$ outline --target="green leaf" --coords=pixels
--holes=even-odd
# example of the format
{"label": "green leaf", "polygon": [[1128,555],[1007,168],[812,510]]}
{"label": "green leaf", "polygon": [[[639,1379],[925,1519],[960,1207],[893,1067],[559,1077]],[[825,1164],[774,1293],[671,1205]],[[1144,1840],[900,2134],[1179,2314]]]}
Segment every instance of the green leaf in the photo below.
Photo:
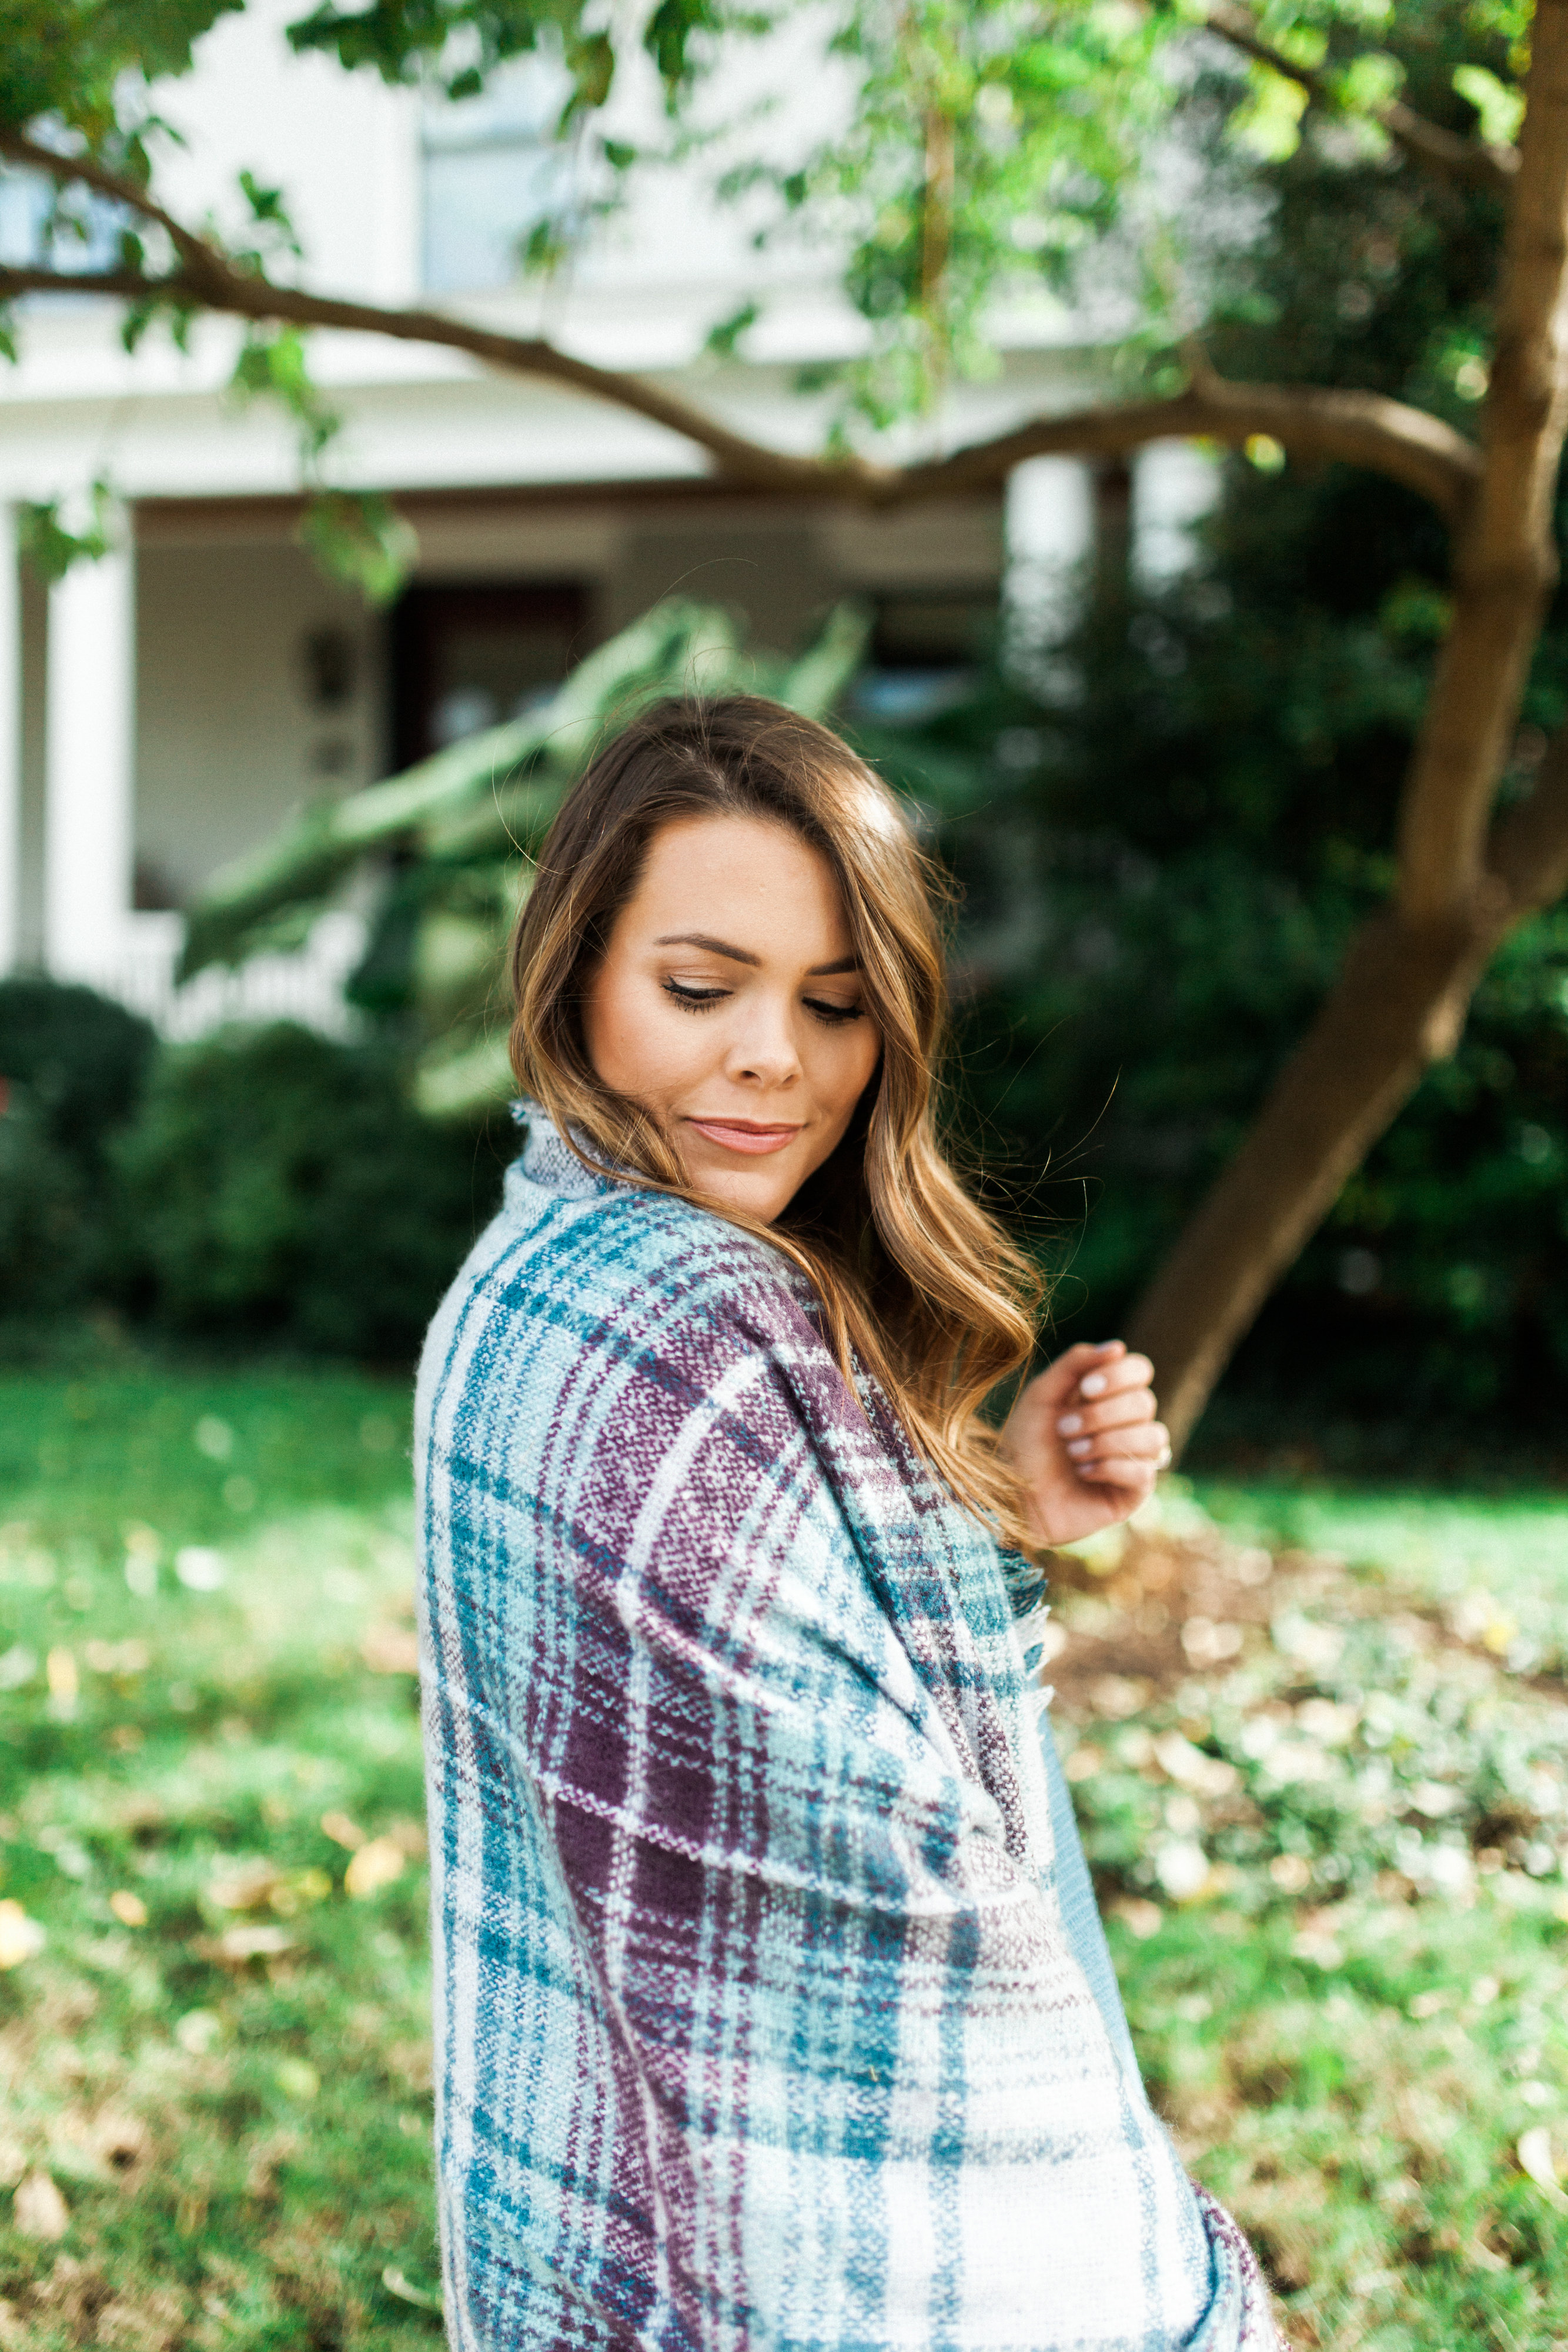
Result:
{"label": "green leaf", "polygon": [[1524,113],[1525,91],[1502,82],[1497,75],[1479,64],[1466,64],[1454,68],[1451,84],[1457,93],[1477,110],[1482,139],[1490,145],[1509,146],[1515,141]]}
{"label": "green leaf", "polygon": [[117,542],[114,493],[107,480],[100,477],[90,486],[86,516],[78,529],[62,519],[63,500],[55,500],[22,505],[18,518],[18,544],[23,559],[40,580],[52,586],[78,562],[100,560]]}
{"label": "green leaf", "polygon": [[568,38],[565,49],[566,64],[573,78],[573,93],[562,119],[564,126],[577,113],[603,107],[609,96],[614,74],[615,56],[611,37],[601,30],[590,35]]}
{"label": "green leaf", "polygon": [[727,359],[735,357],[739,339],[756,323],[761,314],[759,303],[749,299],[731,315],[710,329],[705,341],[705,349],[715,356]]}
{"label": "green leaf", "polygon": [[376,494],[331,490],[319,493],[309,501],[300,526],[300,537],[325,572],[361,591],[372,604],[389,603],[404,583],[417,554],[417,539],[413,530],[383,498]]}
{"label": "green leaf", "polygon": [[1276,163],[1288,160],[1300,145],[1301,120],[1309,100],[1305,88],[1265,65],[1255,63],[1249,69],[1251,97],[1231,118],[1228,134],[1233,142],[1263,162]]}

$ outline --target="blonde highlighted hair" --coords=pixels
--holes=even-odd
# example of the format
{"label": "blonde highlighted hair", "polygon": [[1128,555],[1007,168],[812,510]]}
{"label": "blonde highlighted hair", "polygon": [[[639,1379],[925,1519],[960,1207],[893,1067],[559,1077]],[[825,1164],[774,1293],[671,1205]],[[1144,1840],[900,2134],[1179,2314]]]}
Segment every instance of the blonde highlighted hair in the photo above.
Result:
{"label": "blonde highlighted hair", "polygon": [[597,754],[575,784],[551,826],[512,945],[512,1062],[520,1086],[547,1109],[560,1132],[629,1177],[712,1208],[692,1191],[674,1143],[635,1100],[603,1085],[586,1053],[580,1003],[618,913],[634,890],[650,842],[665,824],[695,816],[737,815],[779,823],[819,851],[834,872],[881,1049],[880,1063],[837,1150],[770,1226],[727,1210],[723,1214],[785,1252],[807,1275],[821,1301],[829,1340],[847,1375],[852,1352],[883,1385],[913,1443],[958,1497],[1010,1541],[1033,1549],[1023,1493],[979,1410],[990,1392],[1030,1360],[1042,1294],[1038,1271],[957,1180],[938,1139],[933,1093],[946,1012],[942,913],[949,895],[888,788],[854,751],[824,726],[758,697],[665,699],[646,710]]}

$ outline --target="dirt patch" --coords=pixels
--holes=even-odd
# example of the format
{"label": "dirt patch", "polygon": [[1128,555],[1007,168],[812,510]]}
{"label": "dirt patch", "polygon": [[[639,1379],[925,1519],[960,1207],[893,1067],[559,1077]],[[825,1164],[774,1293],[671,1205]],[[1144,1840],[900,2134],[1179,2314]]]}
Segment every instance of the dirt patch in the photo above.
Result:
{"label": "dirt patch", "polygon": [[[1115,1531],[1084,1556],[1059,1553],[1048,1566],[1050,1616],[1044,1641],[1044,1678],[1055,1688],[1058,1711],[1070,1719],[1125,1719],[1193,1682],[1218,1679],[1269,1642],[1281,1620],[1326,1602],[1337,1622],[1374,1616],[1396,1630],[1408,1651],[1443,1649],[1499,1667],[1491,1628],[1468,1620],[1464,1609],[1448,1612],[1382,1580],[1362,1580],[1336,1555],[1233,1545],[1213,1528],[1191,1533],[1129,1528]],[[1560,1701],[1566,1695],[1562,1676],[1548,1673],[1510,1675],[1515,1685]],[[1311,1675],[1312,1628],[1301,1624],[1301,1665]]]}
{"label": "dirt patch", "polygon": [[1129,1717],[1196,1675],[1229,1668],[1255,1643],[1264,1642],[1288,1587],[1293,1599],[1343,1564],[1230,1545],[1217,1534],[1185,1535],[1129,1529],[1088,1557],[1059,1554],[1049,1569],[1052,1612],[1045,1640],[1047,1676],[1057,1691],[1057,1705],[1069,1716]]}

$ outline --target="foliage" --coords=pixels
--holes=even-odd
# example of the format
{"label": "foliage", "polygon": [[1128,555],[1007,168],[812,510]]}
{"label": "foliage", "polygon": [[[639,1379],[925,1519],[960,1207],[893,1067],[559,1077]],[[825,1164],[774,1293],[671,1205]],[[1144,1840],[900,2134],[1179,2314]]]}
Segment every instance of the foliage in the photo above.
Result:
{"label": "foliage", "polygon": [[76,1305],[89,1295],[100,1265],[100,1252],[79,1165],[51,1139],[47,1121],[26,1088],[12,1088],[0,1126],[0,1312],[11,1317]]}
{"label": "foliage", "polygon": [[768,694],[813,716],[830,709],[861,656],[865,623],[847,606],[831,616],[815,644],[793,661],[744,646],[724,611],[670,599],[587,657],[552,698],[528,715],[465,740],[381,785],[308,808],[271,841],[215,877],[190,917],[183,974],[293,939],[355,869],[371,866],[381,885],[367,956],[350,986],[350,1000],[384,1021],[412,1024],[419,1045],[413,1092],[421,1108],[436,1118],[464,1118],[508,1098],[512,1087],[505,1031],[504,946],[529,884],[530,860],[566,789],[602,737],[649,701],[667,693],[746,691]]}
{"label": "foliage", "polygon": [[127,1226],[157,1320],[182,1333],[405,1361],[478,1227],[493,1207],[498,1168],[497,1147],[482,1133],[436,1130],[408,1108],[401,1066],[384,1048],[336,1043],[287,1023],[167,1050],[154,1070],[141,1118],[115,1150]]}
{"label": "foliage", "polygon": [[0,1112],[0,1313],[37,1313],[80,1302],[106,1276],[115,1258],[114,1202],[106,1157],[112,1139],[134,1116],[157,1041],[149,1024],[88,988],[38,978],[12,977],[0,982],[0,1070],[6,1096]]}
{"label": "foliage", "polygon": [[[1159,585],[1132,572],[1108,529],[1072,635],[1045,646],[1023,635],[976,703],[889,751],[912,786],[937,807],[969,900],[963,940],[965,1088],[988,1161],[1051,1169],[1032,1206],[1055,1224],[1061,1319],[1111,1328],[1151,1276],[1321,1002],[1352,933],[1390,889],[1396,809],[1447,607],[1447,553],[1437,524],[1415,498],[1339,467],[1289,464],[1215,457],[1218,499],[1188,575]],[[1433,1069],[1267,1308],[1216,1404],[1261,1398],[1249,1435],[1313,1398],[1317,1423],[1455,1433],[1482,1418],[1493,1438],[1522,1418],[1549,1436],[1568,1371],[1568,920],[1559,909],[1518,930],[1482,981],[1458,1054]],[[1361,384],[1465,418],[1484,383],[1485,310],[1498,231],[1494,199],[1395,173],[1314,135],[1269,175],[1272,210],[1249,253],[1228,269],[1216,354],[1237,374]],[[1525,791],[1568,702],[1568,609],[1559,598],[1537,656],[1504,800]],[[1438,88],[1457,47],[1410,57]],[[1195,124],[1218,142],[1224,122],[1197,89]]]}
{"label": "foliage", "polygon": [[157,1042],[152,1025],[120,1004],[82,985],[28,976],[0,979],[0,1075],[31,1090],[53,1142],[90,1174],[100,1170],[109,1138],[132,1117],[140,1102]]}
{"label": "foliage", "polygon": [[[348,9],[322,0],[285,29],[296,49],[332,57],[342,68],[439,88],[460,104],[520,57],[548,57],[564,83],[558,132],[578,150],[561,216],[544,219],[527,241],[525,262],[553,268],[643,163],[710,153],[715,199],[737,207],[759,245],[780,237],[828,250],[863,332],[861,352],[811,371],[808,389],[836,384],[830,438],[839,446],[935,410],[953,377],[995,372],[999,322],[1009,307],[1064,298],[1088,305],[1094,337],[1123,341],[1161,362],[1206,312],[1205,222],[1170,125],[1184,89],[1214,47],[1197,1],[1143,10],[1112,0],[912,0],[894,11],[863,0],[834,0],[813,19],[824,105],[797,110],[733,100],[725,74],[750,44],[800,25],[782,0],[668,0],[608,18],[595,0],[384,0]],[[0,131],[26,135],[117,174],[116,233],[129,341],[160,318],[181,341],[204,297],[188,232],[158,209],[157,168],[169,138],[154,109],[154,82],[188,71],[199,37],[242,0],[128,0],[61,16],[51,0],[5,0]],[[1445,69],[1421,95],[1438,121],[1500,138],[1518,113],[1523,19],[1519,11],[1427,0],[1394,18],[1380,0],[1289,0],[1264,9],[1257,27],[1274,58],[1234,59],[1221,108],[1236,155],[1278,162],[1300,143],[1310,73],[1321,120],[1360,156],[1389,154],[1384,116],[1411,78],[1431,84],[1433,51]],[[287,326],[253,330],[235,370],[236,390],[269,392],[295,422],[313,504],[310,538],[329,566],[381,593],[405,558],[376,503],[329,488],[321,463],[339,421],[309,380],[298,335]],[[283,192],[240,174],[229,228],[203,225],[211,251],[246,272],[294,278],[301,257]],[[47,253],[101,234],[104,199],[64,176],[46,230]],[[663,84],[668,128],[648,136],[618,89],[628,51],[640,51]],[[735,320],[713,321],[716,348],[731,347],[758,314],[751,302]]]}
{"label": "foliage", "polygon": [[[440,2341],[434,2315],[407,2298],[438,2291],[433,2210],[419,1750],[406,1611],[412,1571],[405,1390],[340,1372],[205,1376],[103,1354],[65,1377],[0,1381],[0,1901],[13,1946],[47,1939],[0,1974],[0,2318],[41,2344],[99,2338],[254,2352],[300,2340],[400,2352]],[[1568,2326],[1565,2218],[1551,2189],[1521,2166],[1568,2146],[1562,1883],[1511,1865],[1477,1872],[1469,1892],[1385,1884],[1353,1893],[1325,1870],[1346,1817],[1270,1794],[1245,1728],[1324,1698],[1340,1706],[1362,1629],[1394,1606],[1367,1581],[1353,1600],[1329,1694],[1263,1632],[1255,1656],[1126,1718],[1058,1723],[1092,1840],[1127,1801],[1162,1845],[1185,1788],[1145,1748],[1173,1730],[1216,1763],[1233,1754],[1290,1846],[1260,1833],[1229,1876],[1183,1903],[1105,1883],[1111,1937],[1142,2063],[1190,2162],[1241,2213],[1281,2285],[1296,2340],[1429,2351],[1472,2342],[1552,2343]],[[1403,1790],[1426,1758],[1464,1798],[1449,1820],[1472,1822],[1471,1777],[1505,1719],[1527,1744],[1560,1713],[1503,1675],[1416,1691],[1406,1652],[1391,1745],[1369,1749],[1358,1726],[1335,1773],[1383,1763]],[[1563,1609],[1561,1527],[1529,1570],[1510,1571],[1511,1531],[1460,1499],[1428,1500],[1511,1608]],[[1246,1517],[1322,1533],[1311,1499],[1231,1492],[1224,1507]],[[59,2240],[24,2234],[47,2173],[66,2207]],[[1316,1876],[1294,1893],[1270,1868],[1285,1853]],[[1359,1510],[1387,1529],[1378,1498],[1343,1497],[1335,1528]],[[1331,1635],[1340,1620],[1332,1592],[1301,1612]],[[1484,1638],[1458,1664],[1486,1672]]]}

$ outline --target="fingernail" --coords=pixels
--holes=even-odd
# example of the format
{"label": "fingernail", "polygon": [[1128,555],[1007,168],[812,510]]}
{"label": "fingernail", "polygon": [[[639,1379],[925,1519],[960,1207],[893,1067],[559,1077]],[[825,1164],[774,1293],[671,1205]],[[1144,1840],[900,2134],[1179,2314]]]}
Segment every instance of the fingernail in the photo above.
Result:
{"label": "fingernail", "polygon": [[1069,1414],[1059,1419],[1057,1425],[1059,1434],[1064,1437],[1071,1437],[1079,1433],[1083,1426],[1082,1415]]}
{"label": "fingernail", "polygon": [[1079,1384],[1081,1395],[1085,1398],[1096,1397],[1103,1392],[1107,1384],[1105,1374],[1093,1372],[1085,1376]]}
{"label": "fingernail", "polygon": [[1080,1462],[1073,1465],[1076,1473],[1081,1478],[1092,1479],[1096,1476],[1099,1465],[1088,1462]]}
{"label": "fingernail", "polygon": [[1069,1455],[1075,1458],[1085,1456],[1092,1451],[1093,1440],[1088,1437],[1081,1437],[1068,1444],[1066,1450]]}

